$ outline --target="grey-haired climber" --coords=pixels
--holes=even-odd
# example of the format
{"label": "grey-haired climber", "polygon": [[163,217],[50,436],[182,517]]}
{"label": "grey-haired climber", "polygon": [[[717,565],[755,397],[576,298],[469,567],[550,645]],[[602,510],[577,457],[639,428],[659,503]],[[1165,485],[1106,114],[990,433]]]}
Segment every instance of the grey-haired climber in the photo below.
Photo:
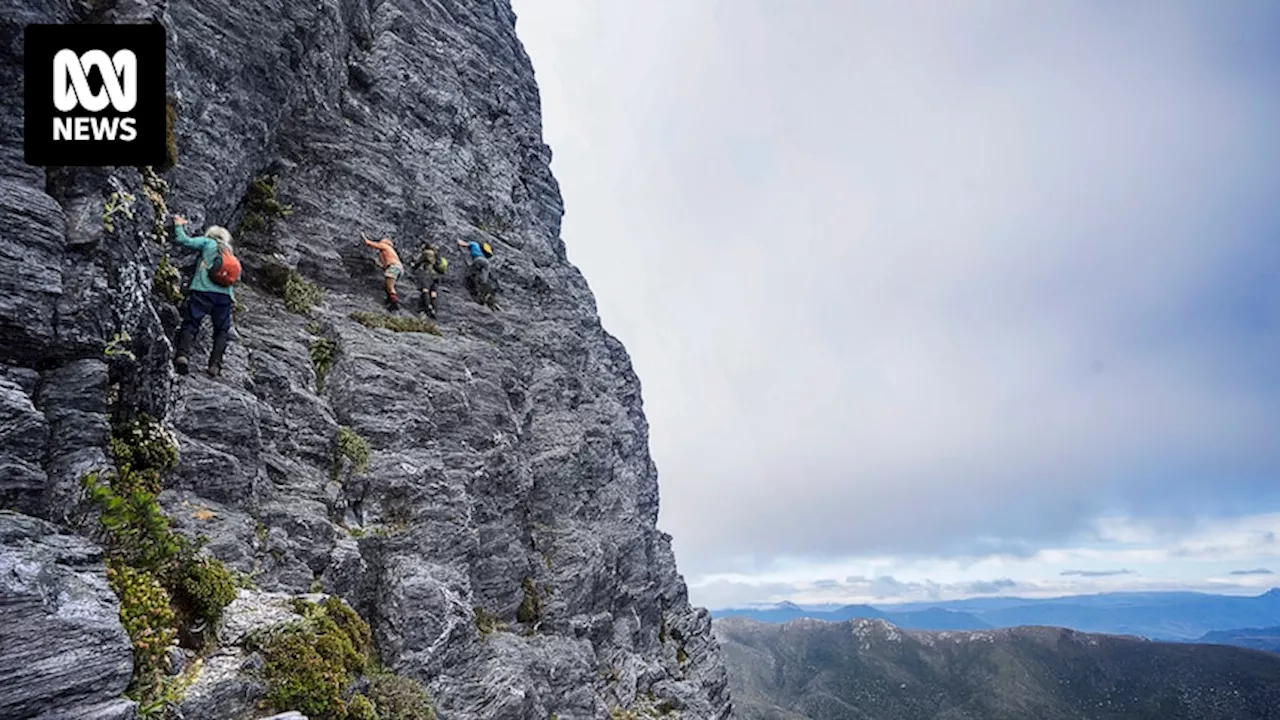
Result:
{"label": "grey-haired climber", "polygon": [[213,327],[213,340],[206,371],[212,378],[220,375],[223,355],[227,346],[232,325],[232,312],[234,300],[234,285],[240,279],[241,265],[232,252],[232,236],[224,227],[210,225],[201,236],[191,237],[185,231],[187,220],[179,215],[174,215],[175,237],[179,244],[199,251],[200,256],[182,312],[182,323],[175,339],[174,369],[181,374],[188,374],[190,349],[205,316],[210,316]]}

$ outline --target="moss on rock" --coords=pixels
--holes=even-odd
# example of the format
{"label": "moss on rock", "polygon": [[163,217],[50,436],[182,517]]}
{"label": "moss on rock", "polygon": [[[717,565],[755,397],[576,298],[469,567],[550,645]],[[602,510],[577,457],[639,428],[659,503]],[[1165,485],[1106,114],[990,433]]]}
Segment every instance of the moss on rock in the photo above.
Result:
{"label": "moss on rock", "polygon": [[344,460],[349,461],[352,473],[362,473],[368,469],[370,458],[370,449],[366,440],[348,426],[340,426],[337,437],[332,472],[332,476],[335,481],[340,475]]}
{"label": "moss on rock", "polygon": [[435,720],[436,716],[427,693],[420,683],[412,679],[386,672],[376,672],[369,676],[370,685],[367,694],[373,701],[380,720]]}
{"label": "moss on rock", "polygon": [[443,335],[438,326],[431,322],[414,317],[402,317],[370,312],[357,311],[350,313],[349,317],[364,326],[373,329],[382,328],[391,330],[395,332],[408,332],[427,333],[439,336]]}
{"label": "moss on rock", "polygon": [[318,286],[304,279],[298,271],[294,270],[288,274],[283,287],[283,298],[286,309],[293,313],[304,315],[308,314],[312,308],[323,301],[324,291]]}

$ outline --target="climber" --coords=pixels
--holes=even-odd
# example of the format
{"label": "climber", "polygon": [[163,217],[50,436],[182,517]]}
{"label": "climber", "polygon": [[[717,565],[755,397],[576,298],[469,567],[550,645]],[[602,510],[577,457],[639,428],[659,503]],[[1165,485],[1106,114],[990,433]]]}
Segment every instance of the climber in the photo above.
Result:
{"label": "climber", "polygon": [[199,251],[200,255],[182,312],[183,320],[175,341],[174,369],[181,374],[187,375],[191,345],[206,315],[211,317],[214,333],[206,373],[215,378],[220,375],[223,355],[227,346],[232,325],[232,313],[234,298],[233,286],[240,276],[240,264],[232,252],[231,235],[224,227],[208,226],[203,236],[191,237],[185,232],[186,218],[174,215],[175,237],[178,243]]}
{"label": "climber", "polygon": [[411,263],[411,267],[417,271],[418,275],[420,293],[419,297],[422,310],[433,319],[436,317],[436,308],[437,290],[441,276],[447,271],[448,261],[437,250],[434,245],[427,243],[423,246],[417,259]]}
{"label": "climber", "polygon": [[482,243],[474,238],[470,240],[458,240],[458,246],[469,249],[470,263],[466,277],[466,283],[469,290],[475,300],[496,310],[497,283],[492,279],[489,260],[493,253],[488,243]]}
{"label": "climber", "polygon": [[378,264],[384,270],[385,290],[387,297],[386,303],[389,310],[396,311],[399,307],[395,286],[396,281],[403,273],[404,268],[393,246],[393,240],[389,237],[384,237],[376,242],[370,240],[362,231],[361,237],[365,245],[379,250],[379,257]]}

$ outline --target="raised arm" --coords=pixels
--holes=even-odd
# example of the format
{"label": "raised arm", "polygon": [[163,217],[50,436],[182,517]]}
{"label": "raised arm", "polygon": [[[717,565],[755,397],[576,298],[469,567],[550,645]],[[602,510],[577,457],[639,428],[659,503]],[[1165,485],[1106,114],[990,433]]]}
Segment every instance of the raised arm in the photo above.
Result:
{"label": "raised arm", "polygon": [[210,243],[214,243],[217,241],[201,236],[195,237],[191,237],[186,233],[185,228],[187,223],[186,219],[179,215],[174,215],[175,233],[175,238],[178,243],[186,247],[195,249],[202,250]]}

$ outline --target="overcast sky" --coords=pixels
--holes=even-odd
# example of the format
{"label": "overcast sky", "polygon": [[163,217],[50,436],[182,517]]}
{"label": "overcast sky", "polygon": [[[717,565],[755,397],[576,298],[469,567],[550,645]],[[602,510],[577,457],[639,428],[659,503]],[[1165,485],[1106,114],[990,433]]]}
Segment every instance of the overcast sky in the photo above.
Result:
{"label": "overcast sky", "polygon": [[661,527],[671,533],[694,601],[715,606],[800,598],[856,601],[1168,586],[1250,591],[1273,584],[1266,570],[1280,569],[1280,41],[1280,2],[1239,0],[880,2],[846,0],[514,0],[519,32],[537,72],[554,171],[566,201],[563,240],[595,292],[604,325],[626,344],[641,380],[661,489]]}

